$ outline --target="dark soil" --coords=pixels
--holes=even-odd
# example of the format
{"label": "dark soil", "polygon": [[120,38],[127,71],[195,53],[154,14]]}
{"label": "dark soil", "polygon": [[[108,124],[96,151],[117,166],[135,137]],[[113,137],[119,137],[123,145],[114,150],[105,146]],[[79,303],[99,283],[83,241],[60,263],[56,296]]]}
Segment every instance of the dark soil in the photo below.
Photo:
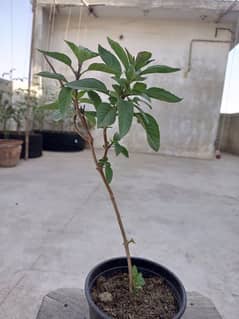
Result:
{"label": "dark soil", "polygon": [[145,279],[145,283],[144,287],[131,295],[128,290],[128,275],[125,273],[118,273],[109,278],[99,277],[96,284],[92,291],[92,297],[97,306],[111,318],[124,319],[172,319],[178,313],[178,306],[177,301],[172,290],[164,279],[157,277],[143,278]]}

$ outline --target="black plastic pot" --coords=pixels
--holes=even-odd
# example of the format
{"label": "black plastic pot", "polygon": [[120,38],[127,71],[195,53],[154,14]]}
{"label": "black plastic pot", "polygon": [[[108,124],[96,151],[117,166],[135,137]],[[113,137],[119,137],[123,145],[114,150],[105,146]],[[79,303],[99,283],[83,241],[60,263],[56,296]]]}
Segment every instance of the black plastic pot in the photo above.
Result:
{"label": "black plastic pot", "polygon": [[[30,131],[29,138],[29,158],[36,158],[42,156],[43,144],[42,136],[43,135],[31,132]],[[7,134],[7,138],[12,139],[18,140],[22,140],[23,141],[21,154],[20,156],[21,158],[25,158],[25,133],[23,132],[18,132],[12,131]],[[4,138],[4,136],[3,132],[0,132],[0,138]]]}
{"label": "black plastic pot", "polygon": [[[139,271],[143,273],[144,277],[155,276],[159,275],[164,278],[172,289],[178,302],[179,310],[177,314],[173,319],[181,319],[185,311],[187,302],[186,293],[185,289],[180,280],[170,271],[166,268],[154,262],[140,258],[132,258],[133,265],[136,265]],[[85,286],[85,293],[87,301],[89,305],[90,319],[111,319],[109,316],[100,310],[94,302],[91,296],[92,287],[95,285],[96,281],[100,276],[109,277],[114,273],[118,271],[123,272],[127,272],[127,262],[126,258],[115,258],[104,262],[96,266],[88,275],[86,279]]]}
{"label": "black plastic pot", "polygon": [[85,147],[85,142],[77,133],[73,132],[66,132],[42,130],[43,131],[36,131],[37,133],[41,133],[43,137],[43,149],[49,151],[70,152],[75,152],[83,150]]}

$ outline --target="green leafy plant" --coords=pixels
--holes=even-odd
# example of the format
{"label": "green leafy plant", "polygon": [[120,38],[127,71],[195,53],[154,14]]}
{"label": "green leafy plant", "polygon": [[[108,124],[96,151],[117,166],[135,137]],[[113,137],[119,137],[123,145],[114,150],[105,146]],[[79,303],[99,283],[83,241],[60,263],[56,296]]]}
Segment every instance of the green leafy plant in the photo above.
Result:
{"label": "green leafy plant", "polygon": [[132,268],[133,285],[133,290],[136,292],[143,287],[145,283],[142,273],[140,273],[135,265]]}
{"label": "green leafy plant", "polygon": [[30,107],[31,111],[35,109],[38,103],[37,93],[35,90],[21,89],[21,88],[16,90],[15,95],[15,100],[13,104],[14,111],[13,118],[16,124],[16,129],[19,134],[22,128],[23,129],[25,125],[26,116]]}
{"label": "green leafy plant", "polygon": [[35,108],[38,102],[35,91],[31,90],[29,94],[27,89],[17,89],[14,95],[14,99],[8,95],[4,94],[5,93],[0,93],[0,123],[2,124],[2,128],[6,135],[8,131],[10,120],[14,121],[16,125],[16,130],[19,134],[24,125],[28,108],[29,107]]}
{"label": "green leafy plant", "polygon": [[[70,107],[74,110],[74,125],[76,130],[80,135],[79,121],[84,128],[86,133],[84,137],[89,144],[95,165],[108,193],[114,209],[123,240],[128,265],[129,281],[129,289],[131,293],[144,285],[143,275],[138,272],[137,268],[132,266],[130,251],[130,244],[135,241],[128,239],[116,200],[110,184],[113,178],[113,170],[109,156],[110,149],[114,148],[116,156],[120,155],[129,156],[127,148],[122,145],[122,139],[129,133],[134,119],[145,131],[148,143],[153,150],[157,152],[160,147],[160,132],[158,122],[146,109],[152,110],[152,99],[172,103],[181,102],[180,98],[165,89],[157,87],[147,87],[146,76],[157,73],[162,74],[175,72],[180,69],[162,65],[151,65],[153,61],[151,52],[143,51],[134,56],[117,42],[108,37],[108,41],[111,51],[106,49],[99,45],[97,53],[86,48],[78,46],[71,42],[66,41],[77,61],[77,67],[74,69],[71,57],[59,52],[52,52],[40,50],[48,64],[51,71],[41,72],[37,75],[47,78],[58,80],[61,87],[57,101],[53,105],[63,116]],[[95,149],[94,140],[88,125],[93,119],[97,124],[97,128],[102,131],[103,147],[103,155],[98,159]],[[85,74],[90,74],[93,70],[109,74],[113,82],[112,87],[108,88],[105,83],[94,77],[85,77]],[[68,80],[66,75],[58,73],[52,63],[52,59],[63,63],[68,66],[72,73],[74,79]],[[97,57],[101,58],[101,62],[93,63],[84,69],[84,62]],[[112,130],[108,130],[117,123],[117,132],[112,134]],[[92,109],[85,105],[93,105]]]}
{"label": "green leafy plant", "polygon": [[11,99],[9,95],[4,92],[0,92],[0,119],[1,129],[3,130],[4,138],[7,138],[8,136],[8,129],[10,120],[13,118],[15,112],[11,102]]}

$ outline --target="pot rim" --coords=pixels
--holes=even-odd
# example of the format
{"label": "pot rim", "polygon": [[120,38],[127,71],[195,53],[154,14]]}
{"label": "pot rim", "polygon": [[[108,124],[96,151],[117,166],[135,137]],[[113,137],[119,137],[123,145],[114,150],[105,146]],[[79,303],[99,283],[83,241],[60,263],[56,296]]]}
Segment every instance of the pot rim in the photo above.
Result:
{"label": "pot rim", "polygon": [[[96,265],[88,274],[85,281],[85,292],[86,298],[90,306],[100,315],[105,319],[112,319],[95,304],[91,296],[91,292],[90,290],[91,284],[91,280],[90,280],[92,275],[97,269],[110,262],[112,262],[122,260],[126,260],[126,257],[118,257],[114,258],[108,259]],[[162,265],[151,260],[143,258],[137,257],[132,257],[130,258],[134,261],[140,261],[147,262],[151,264],[159,267],[164,271],[174,278],[180,288],[182,295],[182,303],[181,303],[179,311],[177,313],[172,319],[177,319],[182,318],[183,315],[186,309],[187,303],[187,298],[186,291],[180,279],[172,272],[169,269]],[[143,268],[147,269],[147,266]],[[117,267],[118,269],[121,267]],[[105,272],[107,271],[106,269]]]}
{"label": "pot rim", "polygon": [[8,147],[13,147],[18,146],[23,144],[23,141],[22,140],[12,139],[0,139],[0,146],[1,148]]}

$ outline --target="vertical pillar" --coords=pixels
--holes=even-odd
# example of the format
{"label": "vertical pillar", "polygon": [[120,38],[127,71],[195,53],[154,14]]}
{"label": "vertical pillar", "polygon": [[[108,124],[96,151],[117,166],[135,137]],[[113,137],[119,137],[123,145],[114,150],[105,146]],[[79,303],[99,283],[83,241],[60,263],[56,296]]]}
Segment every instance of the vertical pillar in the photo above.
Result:
{"label": "vertical pillar", "polygon": [[238,18],[235,31],[235,41],[234,46],[236,46],[239,42],[239,16],[238,14]]}

